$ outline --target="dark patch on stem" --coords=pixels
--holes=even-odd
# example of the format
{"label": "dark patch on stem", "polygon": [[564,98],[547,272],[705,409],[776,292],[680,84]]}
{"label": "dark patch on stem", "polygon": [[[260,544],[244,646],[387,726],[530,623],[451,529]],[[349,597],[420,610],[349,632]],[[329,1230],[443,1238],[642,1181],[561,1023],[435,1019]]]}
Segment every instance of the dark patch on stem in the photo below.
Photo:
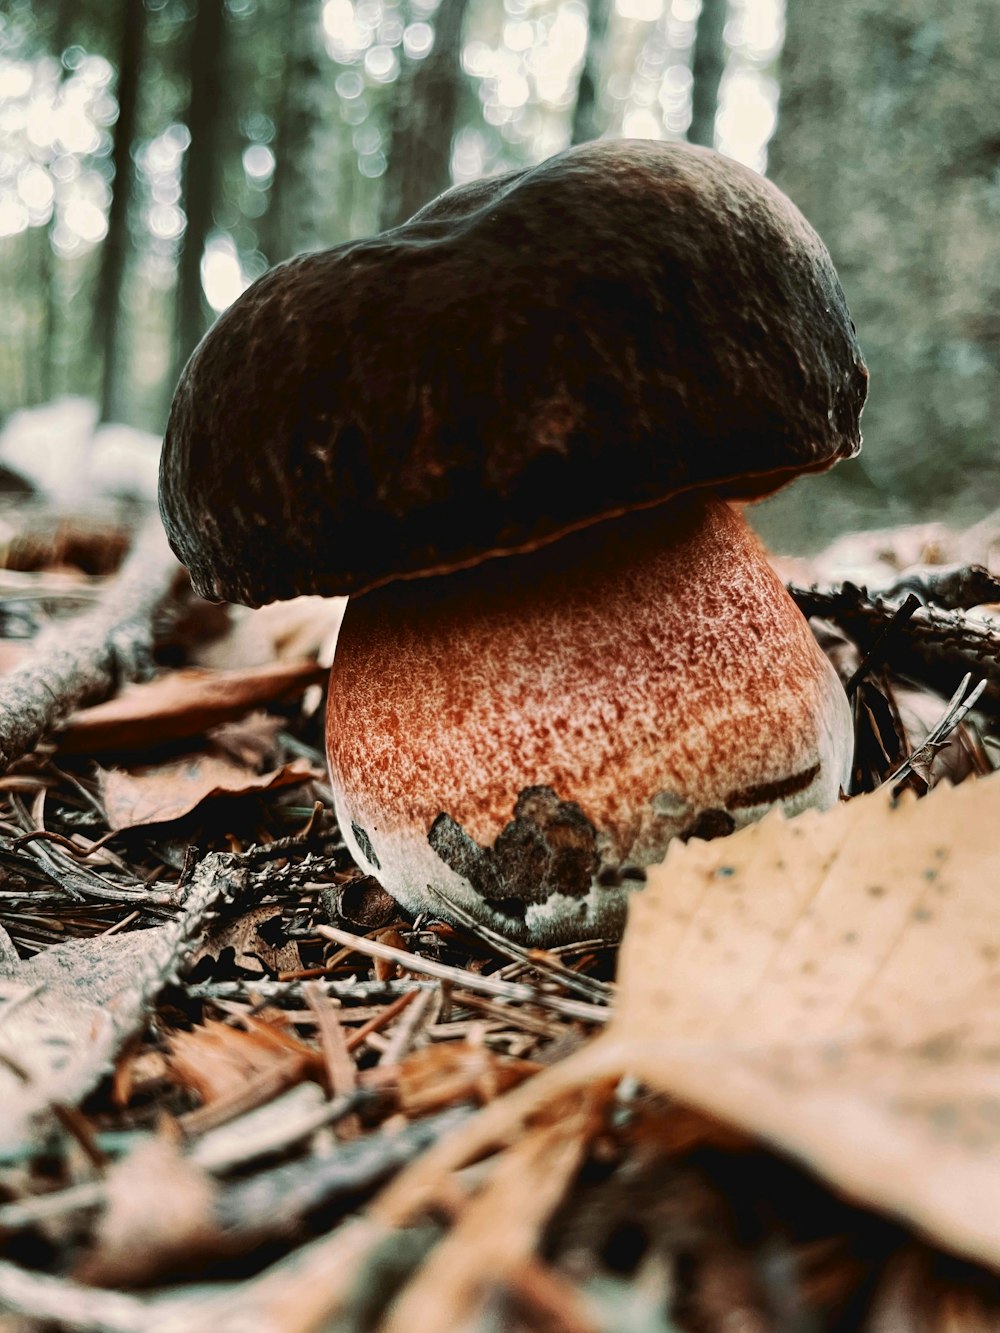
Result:
{"label": "dark patch on stem", "polygon": [[523,917],[528,905],[544,903],[555,893],[581,898],[588,894],[599,867],[596,830],[576,803],[561,801],[551,787],[540,786],[523,789],[515,804],[513,820],[505,826],[493,845],[485,848],[476,843],[448,813],[439,814],[428,833],[428,842],[444,863],[465,879],[482,898],[503,914]]}

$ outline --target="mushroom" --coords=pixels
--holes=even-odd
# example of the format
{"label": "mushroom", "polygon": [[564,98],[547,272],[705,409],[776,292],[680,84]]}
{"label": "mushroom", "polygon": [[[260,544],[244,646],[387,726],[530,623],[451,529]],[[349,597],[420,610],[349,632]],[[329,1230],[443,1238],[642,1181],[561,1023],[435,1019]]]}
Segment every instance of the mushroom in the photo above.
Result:
{"label": "mushroom", "polygon": [[784,194],[757,174],[713,152],[686,145],[631,141],[584,144],[527,170],[450,190],[399,228],[277,266],[223,314],[189,361],[174,398],[161,465],[161,508],[170,539],[203,595],[255,604],[305,593],[350,593],[331,676],[327,729],[330,772],[341,829],[351,853],[404,907],[447,915],[449,901],[511,938],[534,944],[621,931],[627,896],[674,836],[711,836],[739,827],[777,805],[788,812],[835,803],[850,771],[853,729],[840,683],[743,518],[740,504],[857,452],[867,374],[833,265],[821,241]]}

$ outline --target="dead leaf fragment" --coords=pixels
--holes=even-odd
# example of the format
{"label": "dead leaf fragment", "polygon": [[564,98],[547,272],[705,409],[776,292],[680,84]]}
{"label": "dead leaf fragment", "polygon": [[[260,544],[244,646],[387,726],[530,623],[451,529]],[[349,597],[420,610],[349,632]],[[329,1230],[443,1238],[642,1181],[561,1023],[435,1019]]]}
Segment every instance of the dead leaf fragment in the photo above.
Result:
{"label": "dead leaf fragment", "polygon": [[469,1098],[484,1104],[538,1072],[540,1066],[535,1062],[496,1054],[483,1045],[467,1042],[451,1042],[425,1047],[407,1056],[395,1070],[400,1106],[408,1116],[419,1116]]}
{"label": "dead leaf fragment", "polygon": [[234,719],[275,700],[293,698],[302,693],[308,685],[324,681],[328,671],[314,660],[296,660],[231,671],[190,669],[174,670],[146,684],[130,685],[110,701],[73,714],[57,738],[62,752],[89,754],[98,751],[139,750],[203,734],[208,728]]}
{"label": "dead leaf fragment", "polygon": [[293,785],[324,776],[306,760],[298,758],[269,772],[257,775],[241,765],[220,755],[196,754],[162,764],[129,770],[111,769],[100,773],[101,794],[110,826],[117,830],[167,822],[181,818],[209,797],[239,795]]}
{"label": "dead leaf fragment", "polygon": [[280,1072],[287,1087],[308,1074],[320,1074],[322,1065],[317,1051],[299,1040],[283,1026],[259,1017],[247,1017],[241,1029],[216,1020],[209,1020],[189,1032],[178,1031],[170,1038],[167,1065],[174,1080],[195,1091],[206,1105],[242,1093],[249,1081]]}
{"label": "dead leaf fragment", "polygon": [[106,1208],[97,1226],[95,1247],[82,1264],[78,1277],[86,1283],[105,1286],[141,1286],[172,1272],[189,1273],[225,1248],[213,1216],[217,1186],[208,1174],[180,1153],[175,1144],[163,1136],[142,1142],[110,1170],[105,1182]]}

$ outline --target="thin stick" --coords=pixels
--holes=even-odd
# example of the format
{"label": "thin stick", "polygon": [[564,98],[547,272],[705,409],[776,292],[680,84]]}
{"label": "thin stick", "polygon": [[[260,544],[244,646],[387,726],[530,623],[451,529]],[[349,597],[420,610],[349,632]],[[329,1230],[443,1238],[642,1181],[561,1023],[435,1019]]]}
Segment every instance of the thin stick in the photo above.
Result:
{"label": "thin stick", "polygon": [[569,1017],[592,1023],[604,1024],[610,1020],[611,1012],[607,1007],[567,999],[542,992],[527,984],[507,982],[459,968],[446,965],[373,940],[355,936],[331,926],[321,925],[316,928],[316,933],[342,946],[348,946],[357,952],[396,963],[404,968],[459,985],[468,990],[481,992],[514,1001],[537,1004]]}
{"label": "thin stick", "polygon": [[154,640],[154,615],[172,591],[180,567],[170,551],[158,519],[142,530],[119,574],[105,588],[96,606],[76,619],[54,626],[41,635],[27,660],[0,681],[0,772],[31,750],[81,703],[102,700],[114,694],[122,683],[138,678],[149,668]]}
{"label": "thin stick", "polygon": [[479,922],[459,904],[451,899],[438,888],[434,888],[434,892],[460,924],[495,950],[527,968],[533,968],[562,983],[565,988],[597,1003],[607,1002],[614,996],[614,987],[584,974],[578,973],[567,967],[546,950],[525,948]]}

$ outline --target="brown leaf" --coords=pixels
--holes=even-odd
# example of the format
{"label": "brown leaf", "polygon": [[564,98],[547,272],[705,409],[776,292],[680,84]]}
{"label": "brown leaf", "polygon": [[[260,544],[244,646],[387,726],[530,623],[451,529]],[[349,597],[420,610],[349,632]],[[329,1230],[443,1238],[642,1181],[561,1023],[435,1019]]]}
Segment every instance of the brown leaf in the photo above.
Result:
{"label": "brown leaf", "polygon": [[202,957],[217,958],[227,948],[233,948],[236,966],[253,968],[262,966],[271,972],[293,971],[301,966],[297,944],[288,940],[280,944],[272,944],[262,932],[263,928],[272,922],[280,925],[280,912],[273,905],[256,907],[237,917],[223,917],[209,933],[192,958],[189,967],[191,971]]}
{"label": "brown leaf", "polygon": [[489,1101],[538,1072],[540,1066],[530,1061],[499,1055],[482,1045],[468,1042],[451,1042],[425,1047],[407,1056],[395,1070],[401,1108],[409,1116],[419,1116],[463,1100]]}
{"label": "brown leaf", "polygon": [[297,697],[311,684],[324,681],[328,671],[313,660],[298,660],[229,671],[186,669],[172,671],[146,684],[128,686],[113,700],[73,714],[57,738],[63,753],[89,753],[112,750],[138,750],[203,734],[208,728],[234,719],[275,700]]}
{"label": "brown leaf", "polygon": [[217,1189],[209,1175],[179,1153],[175,1144],[164,1137],[157,1137],[141,1143],[111,1169],[105,1181],[106,1207],[97,1227],[95,1247],[82,1264],[78,1277],[89,1284],[108,1286],[134,1286],[148,1283],[171,1272],[183,1272],[190,1278],[191,1270],[225,1249],[212,1215]]}
{"label": "brown leaf", "polygon": [[222,756],[196,753],[164,764],[130,770],[114,769],[100,772],[101,793],[110,826],[117,830],[167,822],[180,818],[210,796],[241,795],[300,783],[323,776],[307,760],[299,758],[260,776]]}
{"label": "brown leaf", "polygon": [[1000,1068],[995,1057],[1000,1031],[1000,847],[995,832],[1000,776],[937,789],[922,802],[906,797],[895,807],[887,790],[787,822],[777,814],[722,841],[676,845],[632,905],[620,963],[618,1007],[606,1041],[621,1043],[624,1057],[650,1084],[782,1146],[859,1199],[907,1218],[947,1246],[995,1264],[1000,1254]]}
{"label": "brown leaf", "polygon": [[321,1061],[317,1052],[299,1040],[282,1026],[259,1017],[246,1017],[241,1029],[216,1020],[209,1020],[189,1032],[177,1031],[169,1040],[168,1068],[174,1080],[196,1092],[205,1105],[225,1099],[241,1092],[250,1080],[279,1071],[289,1077],[321,1072]]}

